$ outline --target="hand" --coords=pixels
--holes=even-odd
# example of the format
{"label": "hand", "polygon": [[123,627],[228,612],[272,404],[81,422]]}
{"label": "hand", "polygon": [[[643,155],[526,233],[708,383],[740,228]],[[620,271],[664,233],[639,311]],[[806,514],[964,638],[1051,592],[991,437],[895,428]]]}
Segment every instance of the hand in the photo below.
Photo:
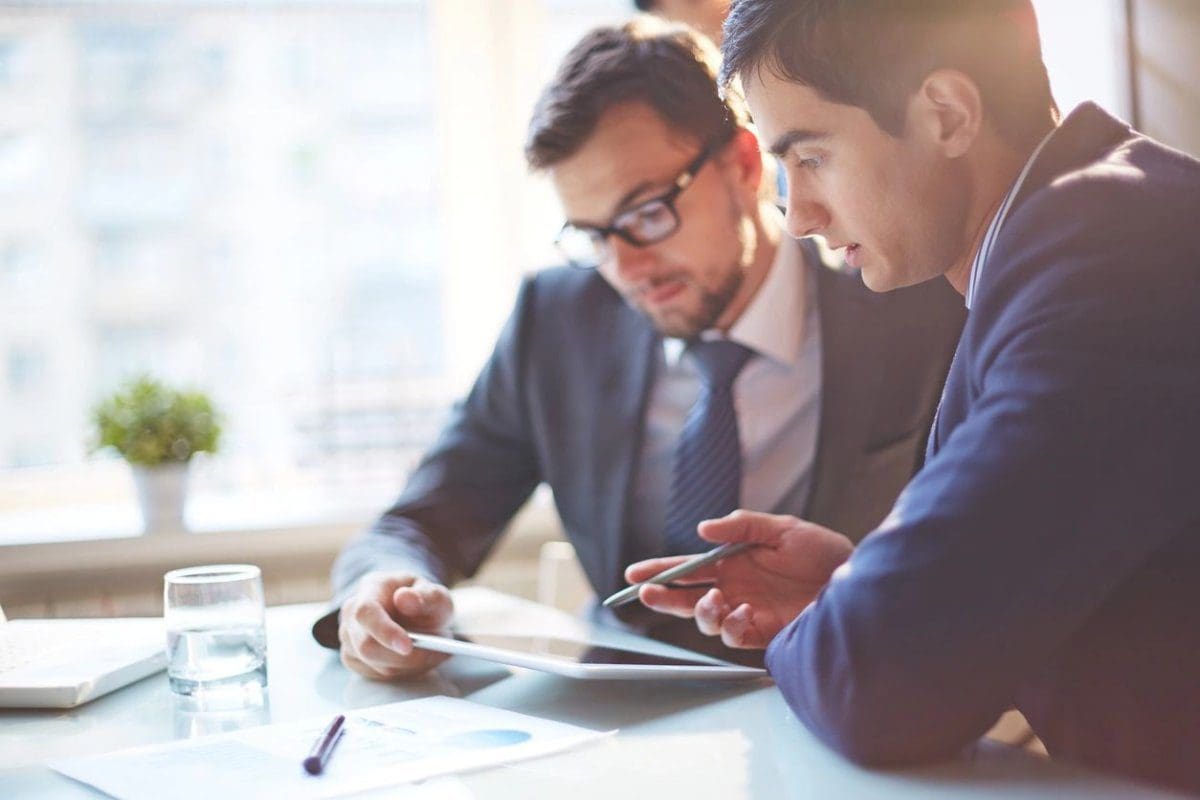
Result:
{"label": "hand", "polygon": [[405,572],[373,572],[364,576],[352,596],[342,604],[339,619],[340,660],[350,669],[372,679],[392,679],[415,676],[436,666],[449,656],[415,648],[406,629],[429,632],[444,632],[453,616],[453,604],[448,588]]}
{"label": "hand", "polygon": [[[695,617],[698,629],[706,635],[720,636],[723,643],[732,648],[760,649],[812,602],[838,566],[849,558],[854,546],[844,535],[794,517],[738,510],[721,519],[703,521],[697,530],[701,538],[714,543],[751,542],[757,546],[701,569],[671,584],[678,588],[649,584],[642,587],[638,596],[645,605],[657,611],[681,617]],[[626,569],[625,578],[631,583],[641,582],[688,559],[688,555],[639,561]],[[706,584],[690,588],[690,584]]]}

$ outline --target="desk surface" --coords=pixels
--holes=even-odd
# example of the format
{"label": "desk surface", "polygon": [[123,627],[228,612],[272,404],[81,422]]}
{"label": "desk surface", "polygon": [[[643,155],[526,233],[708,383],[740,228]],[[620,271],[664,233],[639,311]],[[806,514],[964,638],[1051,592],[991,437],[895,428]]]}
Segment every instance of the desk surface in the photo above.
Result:
{"label": "desk surface", "polygon": [[[903,771],[869,771],[851,765],[823,746],[799,724],[769,680],[740,685],[711,682],[582,682],[458,657],[419,681],[395,685],[364,680],[342,667],[335,655],[313,643],[307,629],[322,609],[318,604],[271,608],[268,612],[269,700],[263,708],[234,712],[189,712],[170,692],[163,672],[71,711],[0,711],[0,798],[82,798],[103,796],[44,767],[46,759],[97,753],[263,724],[332,714],[340,710],[441,694],[597,729],[620,728],[620,734],[593,746],[556,756],[426,784],[437,796],[500,798],[571,796],[573,800],[635,796],[749,798],[1003,798],[1042,797],[1069,798],[1170,797],[1149,788],[1046,760],[995,743],[983,742],[954,762]],[[570,634],[584,624],[562,614],[482,589],[456,592],[460,617],[499,631],[533,623],[541,630]],[[627,639],[625,633],[609,632],[601,636],[615,644]]]}

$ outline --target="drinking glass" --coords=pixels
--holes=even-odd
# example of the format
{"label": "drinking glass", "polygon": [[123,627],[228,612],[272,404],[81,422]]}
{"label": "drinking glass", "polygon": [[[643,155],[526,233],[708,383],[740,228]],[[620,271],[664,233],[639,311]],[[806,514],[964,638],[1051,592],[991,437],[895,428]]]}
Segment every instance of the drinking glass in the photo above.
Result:
{"label": "drinking glass", "polygon": [[261,572],[257,566],[230,564],[193,567],[168,571],[164,577],[164,614],[167,633],[168,677],[172,691],[182,695],[200,697],[243,693],[260,695],[267,684],[265,615]]}

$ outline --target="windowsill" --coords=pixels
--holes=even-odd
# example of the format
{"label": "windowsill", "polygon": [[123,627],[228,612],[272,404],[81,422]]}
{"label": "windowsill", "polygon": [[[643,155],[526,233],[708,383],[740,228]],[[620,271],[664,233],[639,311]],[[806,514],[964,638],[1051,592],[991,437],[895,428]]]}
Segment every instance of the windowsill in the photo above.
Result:
{"label": "windowsill", "polygon": [[[189,499],[185,518],[187,533],[194,534],[336,526],[348,524],[367,525],[394,496],[394,487],[357,492],[355,496],[302,490],[229,494],[201,494]],[[12,546],[139,538],[144,535],[140,514],[134,502],[75,504],[0,513],[0,553]]]}
{"label": "windowsill", "polygon": [[99,538],[83,541],[60,541],[0,546],[4,592],[0,600],[43,593],[48,586],[64,586],[85,576],[88,583],[101,583],[115,586],[162,574],[169,569],[201,563],[224,562],[245,562],[263,565],[265,578],[272,572],[308,572],[315,563],[328,567],[345,541],[366,526],[362,520],[280,527],[237,529],[200,532],[178,532]]}
{"label": "windowsill", "polygon": [[[3,543],[2,534],[13,518],[9,514],[0,519],[0,603],[16,602],[72,590],[104,592],[134,586],[161,585],[161,574],[171,569],[205,563],[254,563],[262,567],[265,580],[302,576],[325,576],[344,543],[371,523],[384,506],[376,505],[368,511],[326,510],[325,516],[315,516],[311,505],[305,511],[309,518],[264,523],[266,511],[261,509],[260,524],[215,525],[222,518],[189,512],[188,521],[197,530],[142,534],[135,512],[126,529],[114,532],[97,523],[71,540],[66,530],[57,530],[52,540]],[[503,547],[503,556],[533,563],[541,544],[560,535],[560,529],[549,490],[539,490],[518,516]],[[226,520],[235,513],[234,507],[225,507]],[[88,514],[87,508],[71,513]],[[297,515],[301,509],[293,505],[292,510]]]}
{"label": "windowsill", "polygon": [[207,563],[254,563],[262,567],[265,581],[303,576],[324,577],[344,542],[369,525],[386,503],[377,486],[368,497],[312,491],[278,491],[271,493],[198,493],[188,502],[185,531],[158,531],[143,533],[140,514],[134,502],[75,504],[0,513],[0,602],[15,603],[30,599],[119,592],[128,587],[161,587],[161,575],[170,569]]}

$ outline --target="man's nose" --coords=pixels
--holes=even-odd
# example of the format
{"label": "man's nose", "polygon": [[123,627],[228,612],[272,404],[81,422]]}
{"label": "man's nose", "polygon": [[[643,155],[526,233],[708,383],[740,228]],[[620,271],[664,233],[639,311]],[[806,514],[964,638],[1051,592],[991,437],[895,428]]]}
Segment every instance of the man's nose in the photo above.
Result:
{"label": "man's nose", "polygon": [[791,236],[798,238],[820,234],[830,223],[830,216],[826,207],[815,199],[803,192],[798,185],[799,181],[789,181],[785,219],[785,227]]}
{"label": "man's nose", "polygon": [[636,282],[653,263],[653,255],[650,248],[636,246],[615,235],[610,235],[607,241],[608,249],[608,259],[619,277],[625,282]]}

